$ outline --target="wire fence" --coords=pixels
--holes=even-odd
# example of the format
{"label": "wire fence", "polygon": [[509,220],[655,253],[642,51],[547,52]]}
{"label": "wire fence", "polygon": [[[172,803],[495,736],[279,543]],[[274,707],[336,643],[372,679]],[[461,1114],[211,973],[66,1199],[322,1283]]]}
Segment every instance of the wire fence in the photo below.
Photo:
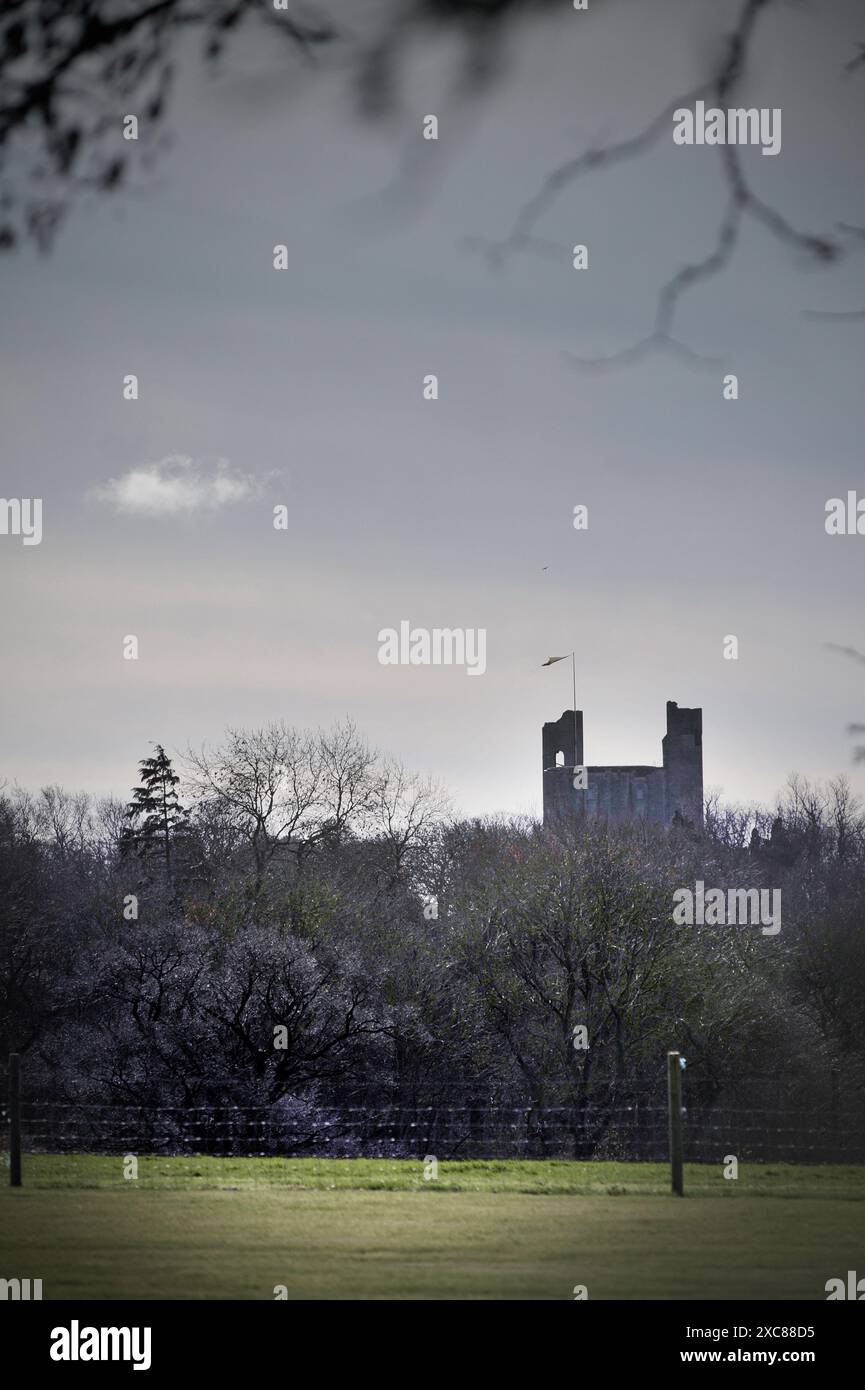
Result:
{"label": "wire fence", "polygon": [[[442,1088],[432,1097],[362,1090],[328,1100],[316,1095],[288,1096],[271,1105],[138,1105],[22,1100],[20,1111],[21,1142],[24,1153],[324,1157],[415,1158],[430,1154],[453,1159],[555,1159],[665,1161],[669,1154],[667,1097],[655,1082],[618,1095],[580,1096],[559,1104],[543,1104],[524,1096],[485,1094],[458,1087]],[[843,1104],[837,1092],[803,1094],[751,1080],[736,1082],[734,1096],[705,1098],[684,1088],[682,1111],[684,1155],[687,1162],[721,1162],[728,1154],[749,1162],[832,1163],[861,1164],[865,1159],[865,1107],[862,1096]]]}

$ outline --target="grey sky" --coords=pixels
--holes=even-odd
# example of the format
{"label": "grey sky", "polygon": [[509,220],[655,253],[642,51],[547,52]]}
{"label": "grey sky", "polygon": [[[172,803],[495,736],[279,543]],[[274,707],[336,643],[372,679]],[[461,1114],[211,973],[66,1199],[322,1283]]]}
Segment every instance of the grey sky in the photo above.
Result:
{"label": "grey sky", "polygon": [[[49,781],[126,794],[150,739],[174,749],[216,738],[227,724],[326,723],[349,712],[373,743],[442,779],[465,811],[540,809],[540,724],[570,706],[570,666],[539,669],[545,657],[578,647],[578,690],[590,763],[659,761],[666,699],[704,707],[705,780],[733,799],[770,799],[792,769],[820,778],[846,771],[863,791],[845,725],[865,715],[863,670],[823,644],[865,645],[861,604],[865,538],[825,535],[825,500],[865,486],[862,442],[864,323],[808,321],[802,309],[865,307],[864,247],[835,269],[814,269],[750,225],[729,271],[685,300],[677,335],[725,365],[702,373],[663,358],[600,376],[577,373],[561,354],[612,352],[648,329],[658,288],[675,268],[711,249],[724,203],[719,151],[662,144],[648,155],[574,184],[540,228],[551,241],[589,245],[590,270],[524,253],[495,274],[465,240],[502,237],[549,168],[598,140],[626,137],[700,77],[739,6],[686,2],[562,14],[512,32],[509,70],[474,108],[453,98],[453,50],[429,44],[408,63],[403,110],[383,127],[368,127],[353,110],[345,73],[326,70],[289,84],[278,50],[243,47],[214,79],[188,61],[171,115],[172,149],[126,193],[77,207],[48,260],[27,250],[1,262],[4,495],[44,498],[43,544],[2,537],[2,774],[32,787]],[[865,32],[859,4],[830,0],[767,15],[739,103],[783,108],[783,149],[774,160],[744,152],[756,189],[800,228],[816,232],[865,221],[862,139],[865,74],[841,75]],[[164,519],[119,512],[97,493],[128,473],[176,454],[256,480],[243,498]],[[487,672],[379,666],[376,633],[407,618],[415,625],[487,628]],[[723,370],[739,373],[741,400],[721,400]],[[413,175],[399,196],[378,197],[404,165]],[[439,115],[439,143],[420,139],[425,113]],[[139,374],[141,399],[122,401],[125,372]],[[272,270],[272,246],[289,245],[290,270]],[[140,661],[122,660],[124,634],[140,637]],[[422,400],[422,378],[438,373],[440,400]],[[739,662],[721,659],[726,633],[739,635]],[[589,505],[589,531],[573,531],[573,505]],[[288,531],[273,530],[272,507],[288,505]]]}

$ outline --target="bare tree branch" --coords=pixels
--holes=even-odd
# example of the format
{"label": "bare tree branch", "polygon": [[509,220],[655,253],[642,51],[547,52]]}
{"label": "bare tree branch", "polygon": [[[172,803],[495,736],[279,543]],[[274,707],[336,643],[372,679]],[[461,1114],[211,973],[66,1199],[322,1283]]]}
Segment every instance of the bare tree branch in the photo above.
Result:
{"label": "bare tree branch", "polygon": [[[731,263],[745,216],[761,224],[775,239],[825,264],[838,258],[843,250],[835,238],[800,231],[754,192],[747,182],[736,147],[728,144],[723,147],[723,169],[730,196],[714,249],[703,259],[681,268],[663,285],[659,293],[653,329],[644,338],[618,352],[602,357],[582,357],[568,352],[563,356],[574,365],[588,370],[633,365],[657,351],[666,352],[692,364],[713,365],[718,361],[697,352],[674,339],[673,330],[680,301],[691,288],[719,274]],[[660,114],[635,135],[614,144],[592,149],[559,165],[545,179],[538,191],[520,210],[509,234],[500,243],[488,243],[485,253],[490,264],[499,267],[511,252],[533,247],[536,223],[555,203],[562,192],[586,174],[644,154],[669,130],[674,111],[710,96],[721,107],[732,94],[743,76],[758,17],[776,0],[745,0],[736,26],[726,44],[724,58],[715,76],[665,105]]]}
{"label": "bare tree branch", "polygon": [[825,643],[826,648],[836,651],[849,657],[854,660],[865,664],[865,655],[852,646],[846,646],[834,643]]}
{"label": "bare tree branch", "polygon": [[[0,204],[0,250],[11,250],[29,235],[43,251],[48,250],[73,195],[86,190],[114,191],[125,182],[134,155],[145,161],[160,144],[160,128],[175,78],[174,40],[185,30],[199,27],[204,37],[204,57],[217,60],[228,38],[251,18],[271,25],[276,21],[302,57],[336,37],[329,22],[275,11],[256,0],[152,0],[125,6],[121,12],[106,0],[31,0],[30,4],[6,0],[0,18],[0,174],[6,176]],[[139,140],[128,144],[122,137],[122,119],[130,110],[142,119]]]}

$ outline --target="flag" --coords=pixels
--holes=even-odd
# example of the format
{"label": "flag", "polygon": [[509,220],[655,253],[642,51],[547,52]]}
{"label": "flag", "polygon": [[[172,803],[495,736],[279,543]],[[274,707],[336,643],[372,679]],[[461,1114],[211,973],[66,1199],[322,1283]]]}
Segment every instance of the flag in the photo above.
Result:
{"label": "flag", "polygon": [[565,656],[550,656],[543,664],[542,662],[542,667],[546,667],[560,661],[568,658]]}

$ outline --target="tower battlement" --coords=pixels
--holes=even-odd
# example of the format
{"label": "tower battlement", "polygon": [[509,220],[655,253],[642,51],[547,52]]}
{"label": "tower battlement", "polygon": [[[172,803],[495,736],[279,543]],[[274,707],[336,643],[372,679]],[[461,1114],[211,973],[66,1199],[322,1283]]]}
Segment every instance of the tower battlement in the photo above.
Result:
{"label": "tower battlement", "polygon": [[585,766],[583,762],[583,711],[565,710],[559,720],[543,724],[542,735],[543,822],[579,814],[601,816],[618,821],[638,817],[666,825],[682,821],[703,825],[702,708],[680,708],[675,701],[666,702],[666,733],[662,739],[662,765]]}

